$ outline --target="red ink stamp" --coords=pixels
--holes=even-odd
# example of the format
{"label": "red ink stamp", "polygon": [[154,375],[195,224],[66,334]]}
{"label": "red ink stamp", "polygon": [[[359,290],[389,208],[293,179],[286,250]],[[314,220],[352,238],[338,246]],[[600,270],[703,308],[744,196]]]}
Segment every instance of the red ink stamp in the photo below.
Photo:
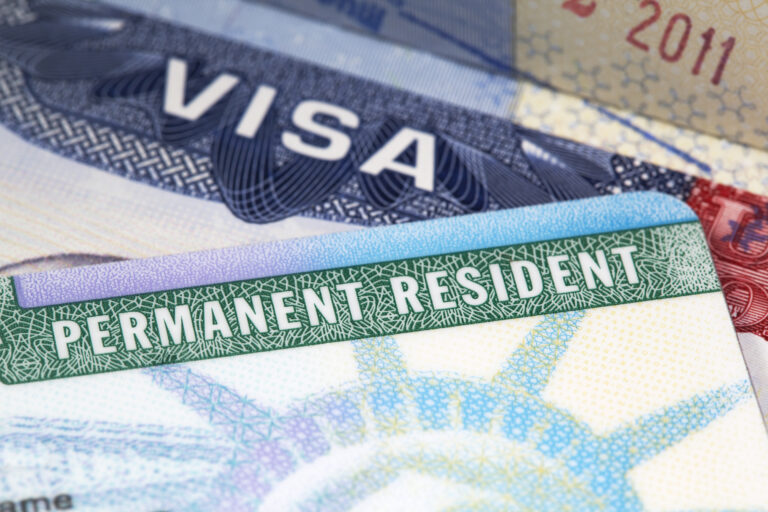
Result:
{"label": "red ink stamp", "polygon": [[567,0],[563,2],[561,7],[564,9],[569,10],[578,16],[584,18],[588,17],[593,14],[596,7],[596,1],[583,2],[582,0]]}
{"label": "red ink stamp", "polygon": [[728,186],[714,184],[708,180],[700,179],[693,188],[687,202],[699,217],[706,235],[734,324],[738,332],[750,332],[768,340],[768,200],[755,194]]}

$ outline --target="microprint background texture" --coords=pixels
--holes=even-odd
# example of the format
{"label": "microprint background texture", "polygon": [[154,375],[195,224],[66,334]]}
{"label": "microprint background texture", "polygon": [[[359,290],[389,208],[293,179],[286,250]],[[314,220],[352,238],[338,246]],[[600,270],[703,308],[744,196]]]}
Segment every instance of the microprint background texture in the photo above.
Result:
{"label": "microprint background texture", "polygon": [[[539,314],[691,294],[718,290],[719,286],[699,224],[694,222],[491,249],[291,275],[39,308],[23,309],[16,306],[10,279],[3,279],[0,312],[3,323],[0,356],[4,369],[3,379],[9,383],[79,375],[313,344]],[[278,332],[271,304],[265,300],[270,333],[265,336],[216,337],[209,341],[200,339],[203,301],[218,300],[223,303],[230,326],[237,325],[231,303],[233,297],[267,296],[273,292],[290,290],[299,298],[304,287],[316,289],[326,284],[333,291],[336,285],[356,281],[364,283],[358,293],[364,320],[350,322],[348,308],[337,307],[338,323],[310,327],[305,311],[298,306],[296,316],[303,328]],[[429,304],[429,295],[422,281],[425,272],[446,269],[451,276],[462,266],[475,266],[483,275],[478,281],[488,290],[493,289],[487,267],[491,263],[502,263],[516,259],[530,259],[541,269],[545,285],[544,293],[530,300],[498,302],[493,292],[484,306],[474,307],[460,303],[456,309],[398,315],[389,286],[389,276],[409,275],[422,282],[419,297],[423,304]],[[154,348],[96,356],[90,351],[85,328],[83,341],[70,344],[70,359],[58,360],[51,330],[51,322],[66,319],[84,322],[86,316],[105,314],[110,317],[110,339],[121,340],[117,314],[124,311],[140,311],[150,319],[148,332]],[[640,283],[628,284],[619,257],[610,254],[608,259],[615,281],[615,287],[602,287],[571,294],[557,294],[546,266],[547,255],[568,253],[570,261],[562,265],[574,275],[580,275],[576,252],[634,245],[638,248],[633,256]],[[196,342],[160,348],[152,312],[157,307],[174,307],[182,304],[190,305],[198,337]],[[463,293],[452,284],[452,295],[457,298]]]}
{"label": "microprint background texture", "polygon": [[[4,388],[2,412],[3,461],[19,470],[0,474],[0,490],[17,497],[55,491],[62,481],[71,483],[77,505],[84,510],[130,510],[135,507],[204,510],[222,506],[239,511],[363,505],[391,508],[404,499],[426,510],[466,505],[499,509],[523,505],[539,510],[560,510],[564,505],[662,510],[760,508],[766,501],[764,481],[768,476],[768,446],[736,343],[723,343],[734,336],[720,292],[633,304],[287,350]],[[502,454],[503,465],[487,454]]]}

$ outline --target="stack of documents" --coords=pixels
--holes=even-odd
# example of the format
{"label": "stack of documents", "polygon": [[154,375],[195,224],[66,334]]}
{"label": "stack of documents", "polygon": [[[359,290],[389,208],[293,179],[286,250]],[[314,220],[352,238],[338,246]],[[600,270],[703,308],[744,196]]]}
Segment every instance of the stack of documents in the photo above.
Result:
{"label": "stack of documents", "polygon": [[[0,512],[77,511],[427,510],[768,510],[768,206],[767,154],[750,136],[700,135],[696,122],[680,128],[629,111],[598,105],[501,73],[475,54],[450,30],[420,25],[430,36],[384,24],[396,14],[413,25],[433,2],[363,2],[274,2],[302,13],[246,1],[6,0],[0,11]],[[550,9],[596,24],[588,5],[606,8],[601,0],[518,14],[540,19]],[[456,27],[500,29],[481,13],[466,13],[451,2]],[[331,10],[330,20],[398,40],[392,42],[306,17]],[[494,7],[499,25],[510,5]]]}

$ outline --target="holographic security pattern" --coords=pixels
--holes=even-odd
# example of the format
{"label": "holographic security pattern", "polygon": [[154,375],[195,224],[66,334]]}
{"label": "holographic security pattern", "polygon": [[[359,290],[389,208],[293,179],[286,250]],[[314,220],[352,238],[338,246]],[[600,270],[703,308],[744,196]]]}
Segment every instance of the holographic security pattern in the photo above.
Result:
{"label": "holographic security pattern", "polygon": [[[87,468],[87,461],[105,459],[113,448],[148,467],[164,468],[163,478],[152,483],[139,481],[116,487],[88,486],[74,496],[84,510],[126,510],[129,503],[204,511],[213,508],[242,511],[274,507],[284,510],[339,510],[370,501],[404,474],[416,474],[444,481],[455,489],[445,497],[453,510],[493,509],[562,510],[565,505],[580,509],[643,510],[643,505],[627,477],[631,469],[660,454],[732,410],[751,395],[746,380],[702,393],[655,411],[607,433],[597,434],[575,415],[546,402],[542,395],[586,315],[582,311],[544,316],[508,356],[489,381],[438,372],[415,372],[409,369],[395,337],[372,338],[352,342],[359,381],[308,397],[279,410],[259,404],[189,367],[169,366],[145,370],[154,383],[210,422],[213,434],[189,430],[53,421],[39,434],[40,420],[17,418],[5,423],[1,452],[18,458],[31,450],[70,461],[61,468],[43,464],[28,474],[44,481],[69,478]],[[286,498],[280,485],[312,465],[321,472],[314,489],[296,489],[290,504],[273,498]],[[336,453],[343,454],[332,475],[322,472],[323,464]],[[16,478],[11,474],[0,474],[5,492]],[[108,440],[127,432],[128,441]]]}

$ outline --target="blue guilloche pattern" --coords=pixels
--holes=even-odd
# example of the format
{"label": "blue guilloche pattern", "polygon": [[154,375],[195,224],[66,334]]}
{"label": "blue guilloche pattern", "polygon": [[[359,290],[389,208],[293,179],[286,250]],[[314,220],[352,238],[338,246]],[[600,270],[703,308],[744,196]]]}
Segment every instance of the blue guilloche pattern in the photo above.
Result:
{"label": "blue guilloche pattern", "polygon": [[[169,190],[226,203],[234,214],[247,222],[266,223],[298,215],[364,225],[380,225],[610,194],[626,190],[658,190],[685,199],[694,181],[689,176],[518,127],[508,121],[258,49],[110,7],[71,0],[33,2],[4,10],[0,22],[0,81],[11,100],[0,105],[0,122],[30,142],[98,168]],[[292,126],[290,114],[297,103],[311,97],[353,110],[360,116],[360,126],[353,130],[334,125],[332,117],[320,121],[347,133],[352,142],[350,151],[339,161],[324,161],[292,153],[281,144],[281,133]],[[431,133],[435,139],[435,190],[417,189],[411,177],[387,170],[376,176],[359,172],[361,163],[403,126]],[[166,61],[171,57],[184,58],[188,64],[187,97],[192,97],[224,71],[241,78],[235,88],[194,122],[162,113]],[[275,102],[253,139],[235,135],[235,128],[252,93],[262,83],[278,89]],[[399,158],[404,163],[413,163],[415,148],[408,148]],[[324,139],[304,133],[305,142],[322,146]]]}
{"label": "blue guilloche pattern", "polygon": [[[358,380],[276,408],[264,406],[185,366],[165,366],[143,370],[159,389],[166,390],[210,423],[212,433],[185,429],[26,418],[13,418],[13,433],[3,437],[2,446],[10,450],[32,450],[71,462],[55,466],[39,461],[35,478],[45,484],[87,476],[76,499],[80,507],[154,506],[164,502],[185,510],[223,509],[241,511],[258,509],[293,474],[309,467],[324,474],[315,488],[295,491],[293,507],[304,510],[344,510],[376,498],[376,493],[389,487],[405,472],[440,478],[462,489],[453,496],[452,510],[504,510],[513,507],[536,510],[560,510],[569,506],[576,510],[643,510],[627,476],[633,467],[664,452],[752,396],[748,382],[739,382],[698,394],[634,420],[600,436],[576,416],[547,402],[542,394],[587,313],[576,311],[546,316],[531,329],[488,381],[440,372],[417,372],[410,370],[395,338],[387,337],[352,341]],[[108,488],[97,483],[98,459],[116,451],[129,461],[166,469],[192,468],[170,477],[120,483],[127,475],[111,475]],[[324,457],[355,446],[368,449],[331,472],[323,471]],[[6,488],[11,477],[0,474],[0,489]],[[123,432],[123,442],[108,437],[113,432]]]}

